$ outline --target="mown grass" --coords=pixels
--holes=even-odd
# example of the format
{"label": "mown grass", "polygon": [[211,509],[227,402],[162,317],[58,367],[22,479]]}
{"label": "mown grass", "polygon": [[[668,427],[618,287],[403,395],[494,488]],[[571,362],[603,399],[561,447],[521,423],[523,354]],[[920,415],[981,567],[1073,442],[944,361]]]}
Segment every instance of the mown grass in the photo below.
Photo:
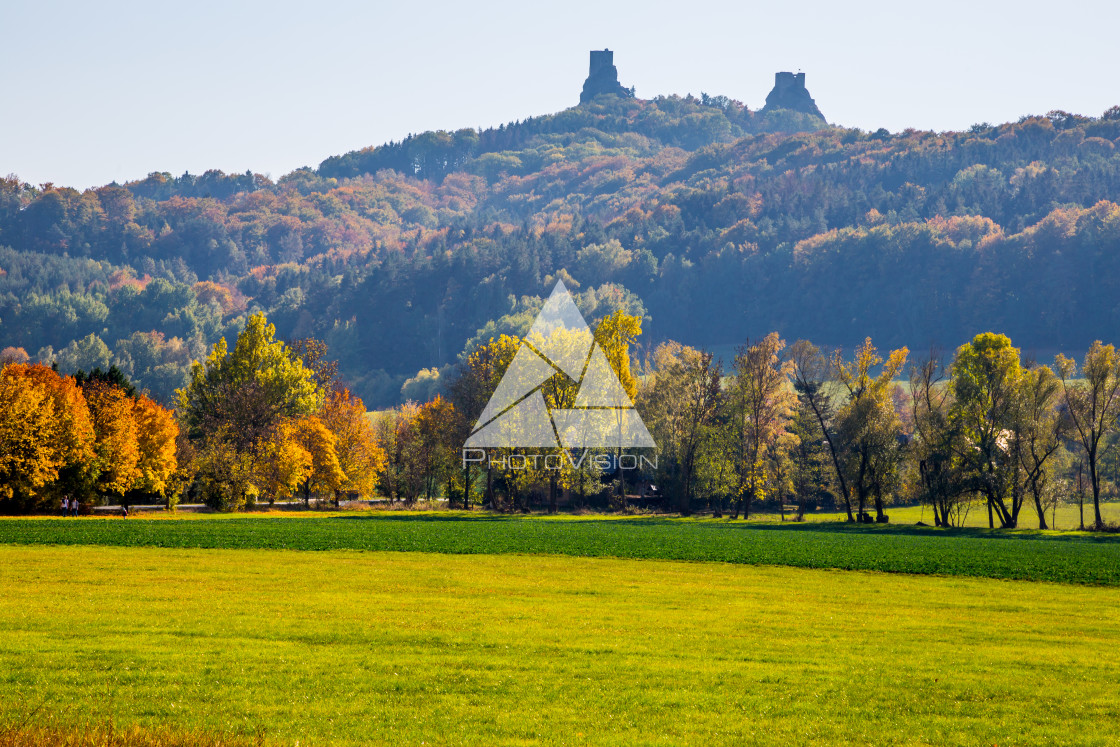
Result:
{"label": "mown grass", "polygon": [[985,577],[1120,586],[1120,536],[1043,533],[1033,531],[995,532],[968,529],[950,530],[897,525],[877,526],[826,523],[780,524],[658,518],[576,518],[512,517],[444,512],[417,514],[388,512],[330,516],[292,520],[259,516],[216,519],[0,519],[0,543],[174,547],[183,548],[408,551],[466,554],[554,554],[578,556],[665,559]]}
{"label": "mown grass", "polygon": [[43,708],[61,722],[109,719],[125,728],[263,735],[270,741],[290,744],[700,744],[1113,744],[1120,713],[1120,590],[1099,587],[733,565],[540,556],[21,546],[0,546],[0,700]]}

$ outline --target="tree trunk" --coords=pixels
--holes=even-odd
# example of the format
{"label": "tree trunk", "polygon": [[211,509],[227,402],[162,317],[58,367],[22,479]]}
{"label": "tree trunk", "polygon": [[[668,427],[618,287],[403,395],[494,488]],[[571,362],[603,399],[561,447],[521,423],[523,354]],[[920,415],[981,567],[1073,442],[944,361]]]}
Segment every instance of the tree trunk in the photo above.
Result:
{"label": "tree trunk", "polygon": [[1089,452],[1089,459],[1090,479],[1093,495],[1093,501],[1095,528],[1099,530],[1103,528],[1104,524],[1100,509],[1100,479],[1096,456],[1096,449]]}
{"label": "tree trunk", "polygon": [[627,507],[625,488],[625,472],[622,468],[621,462],[622,448],[619,446],[617,453],[617,469],[619,477],[619,504],[624,511]]}
{"label": "tree trunk", "polygon": [[469,505],[470,481],[470,466],[469,463],[463,467],[463,483],[462,506],[464,510],[467,510]]}
{"label": "tree trunk", "polygon": [[1009,523],[1011,528],[1017,527],[1019,513],[1024,502],[1025,497],[1021,486],[1019,482],[1018,470],[1016,470],[1015,482],[1012,491],[1012,504]]}
{"label": "tree trunk", "polygon": [[679,508],[681,515],[686,516],[690,514],[691,482],[691,466],[686,464],[685,468],[683,490],[680,500],[680,504]]}
{"label": "tree trunk", "polygon": [[1044,508],[1041,501],[1040,492],[1036,484],[1032,486],[1032,493],[1039,520],[1039,530],[1046,530],[1049,528],[1046,521]]}
{"label": "tree trunk", "polygon": [[843,494],[848,523],[856,522],[852,512],[851,496],[849,492],[845,490]]}
{"label": "tree trunk", "polygon": [[841,495],[843,494],[847,511],[847,520],[852,523],[854,520],[851,509],[850,496],[843,473],[838,458],[834,444],[831,437],[828,432],[824,419],[815,402],[809,397],[809,404],[821,428],[824,439],[828,446],[830,455],[838,481]]}
{"label": "tree trunk", "polygon": [[487,500],[490,505],[492,511],[495,507],[493,490],[492,469],[488,460],[487,467],[487,485],[486,490]]}
{"label": "tree trunk", "polygon": [[1084,518],[1084,501],[1083,478],[1083,462],[1079,460],[1078,467],[1078,487],[1079,519],[1080,517],[1079,526],[1081,531],[1085,531]]}

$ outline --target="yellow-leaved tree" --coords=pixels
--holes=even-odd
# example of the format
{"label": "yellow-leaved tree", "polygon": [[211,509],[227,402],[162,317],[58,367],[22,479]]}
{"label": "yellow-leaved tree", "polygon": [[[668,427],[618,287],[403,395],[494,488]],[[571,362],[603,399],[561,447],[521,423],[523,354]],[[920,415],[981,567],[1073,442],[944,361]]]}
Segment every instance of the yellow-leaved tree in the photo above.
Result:
{"label": "yellow-leaved tree", "polygon": [[[294,495],[304,477],[312,468],[312,456],[301,444],[296,436],[295,421],[285,420],[276,425],[268,436],[258,440],[251,452],[242,452],[253,455],[252,460],[251,481],[257,491],[267,497],[270,504],[277,498],[286,499]],[[248,500],[238,505],[227,507],[237,509],[252,505],[255,496],[249,496]]]}
{"label": "yellow-leaved tree", "polygon": [[336,452],[337,437],[317,416],[308,416],[295,421],[292,428],[293,438],[310,455],[310,464],[302,476],[300,482],[305,504],[309,504],[311,493],[330,494],[337,499],[337,492],[345,480],[346,475],[341,468]]}
{"label": "yellow-leaved tree", "polygon": [[[629,399],[633,404],[638,393],[639,383],[631,370],[631,360],[630,349],[642,332],[640,316],[628,314],[620,309],[602,319],[596,327],[594,334],[595,340],[602,349],[608,362],[617,375]],[[620,504],[625,505],[625,471],[618,469],[618,499]],[[621,446],[617,451],[620,460],[622,451]]]}
{"label": "yellow-leaved tree", "polygon": [[122,389],[102,381],[87,382],[84,392],[91,413],[96,440],[95,449],[99,470],[98,483],[99,489],[122,498],[126,492],[132,489],[141,475],[137,424],[133,412],[133,401]]}
{"label": "yellow-leaved tree", "polygon": [[171,411],[162,407],[145,395],[141,395],[133,401],[132,409],[137,431],[138,463],[139,475],[133,488],[166,497],[169,481],[177,468],[176,441],[179,434],[179,427]]}

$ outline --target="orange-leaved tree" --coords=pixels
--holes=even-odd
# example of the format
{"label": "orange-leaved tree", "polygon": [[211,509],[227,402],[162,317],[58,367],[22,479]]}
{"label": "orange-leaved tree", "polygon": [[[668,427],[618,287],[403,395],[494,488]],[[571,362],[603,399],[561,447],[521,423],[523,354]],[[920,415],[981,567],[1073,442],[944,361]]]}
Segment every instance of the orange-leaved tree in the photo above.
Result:
{"label": "orange-leaved tree", "polygon": [[133,401],[132,411],[136,426],[139,459],[138,463],[139,475],[132,488],[166,497],[169,481],[177,468],[176,440],[179,434],[179,428],[172,411],[162,407],[145,395],[141,395]]}
{"label": "orange-leaved tree", "polygon": [[345,480],[346,475],[341,468],[335,449],[337,441],[335,434],[316,416],[308,416],[297,420],[293,424],[293,438],[311,457],[310,465],[304,472],[300,482],[305,504],[309,504],[311,492],[331,494],[337,498],[337,492]]}
{"label": "orange-leaved tree", "polygon": [[60,461],[59,451],[54,447],[55,413],[53,402],[43,389],[26,377],[10,375],[6,367],[0,377],[0,504],[6,504],[9,510],[26,510],[33,507],[37,492],[45,485],[57,478]]}
{"label": "orange-leaved tree", "polygon": [[345,476],[339,490],[366,496],[373,496],[379,478],[386,468],[386,452],[376,437],[372,423],[367,415],[363,401],[344,387],[331,392],[319,417],[322,422],[336,436],[335,451],[339,465]]}
{"label": "orange-leaved tree", "polygon": [[133,400],[120,388],[99,380],[90,380],[83,389],[91,412],[96,439],[95,449],[99,469],[98,486],[101,491],[115,494],[120,498],[133,487],[141,476],[138,431],[133,411]]}
{"label": "orange-leaved tree", "polygon": [[4,368],[4,376],[20,379],[37,388],[51,404],[53,414],[47,439],[58,465],[57,473],[39,494],[39,503],[60,501],[63,494],[76,499],[89,493],[97,472],[94,449],[95,436],[89,409],[83,393],[74,378],[62,376],[42,364],[12,364]]}

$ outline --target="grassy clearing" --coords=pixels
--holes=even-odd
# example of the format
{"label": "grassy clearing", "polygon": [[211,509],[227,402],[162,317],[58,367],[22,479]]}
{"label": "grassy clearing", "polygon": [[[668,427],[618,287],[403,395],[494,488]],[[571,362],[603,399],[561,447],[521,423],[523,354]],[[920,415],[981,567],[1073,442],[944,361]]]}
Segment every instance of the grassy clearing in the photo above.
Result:
{"label": "grassy clearing", "polygon": [[[920,521],[933,524],[932,509],[920,506],[887,506],[886,512],[894,524],[916,524]],[[1063,531],[1077,531],[1080,525],[1079,511],[1077,505],[1061,504],[1054,514],[1047,510],[1047,522],[1051,527]],[[988,528],[988,518],[985,504],[979,501],[967,512],[964,526],[970,528]],[[1120,503],[1108,502],[1101,505],[1103,519],[1107,522],[1120,524]],[[1020,527],[1025,529],[1038,527],[1037,514],[1032,506],[1024,506],[1019,517]],[[806,520],[812,522],[845,521],[845,514],[833,512],[806,513]],[[752,521],[781,521],[781,516],[776,513],[752,514]],[[1090,497],[1085,506],[1085,524],[1090,527],[1093,522],[1093,509]],[[790,519],[791,514],[787,513],[786,521]]]}
{"label": "grassy clearing", "polygon": [[43,707],[61,721],[110,718],[123,728],[202,730],[207,733],[263,734],[280,743],[507,744],[1108,744],[1120,714],[1120,590],[1096,587],[713,564],[551,557],[79,547],[0,546],[0,699]]}
{"label": "grassy clearing", "polygon": [[1120,585],[1120,540],[1119,536],[974,530],[951,530],[895,525],[854,525],[836,522],[785,524],[643,517],[579,518],[514,517],[446,512],[418,514],[389,512],[313,517],[294,520],[258,516],[214,519],[0,519],[0,543],[247,549],[410,551],[462,554],[554,554],[593,557],[647,558],[969,576],[1109,585]]}

